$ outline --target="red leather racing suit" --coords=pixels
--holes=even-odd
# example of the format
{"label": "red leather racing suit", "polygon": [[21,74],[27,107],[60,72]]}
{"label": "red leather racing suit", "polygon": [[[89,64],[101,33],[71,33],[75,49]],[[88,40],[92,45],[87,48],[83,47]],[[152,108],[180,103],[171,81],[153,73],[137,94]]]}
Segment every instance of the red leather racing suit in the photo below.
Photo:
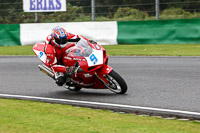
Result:
{"label": "red leather racing suit", "polygon": [[[75,43],[68,44],[64,45],[61,45],[61,47],[57,47],[60,45],[57,46],[55,40],[52,39],[51,35],[48,35],[45,43],[45,48],[44,50],[47,56],[47,61],[46,59],[45,65],[46,65],[52,69],[54,73],[59,72],[64,73],[66,72],[66,68],[63,64],[62,66],[62,57],[65,51],[69,48],[75,45]],[[77,42],[81,39],[84,39],[88,41],[89,40],[79,35],[75,35],[70,33],[67,33],[67,38],[68,42]]]}

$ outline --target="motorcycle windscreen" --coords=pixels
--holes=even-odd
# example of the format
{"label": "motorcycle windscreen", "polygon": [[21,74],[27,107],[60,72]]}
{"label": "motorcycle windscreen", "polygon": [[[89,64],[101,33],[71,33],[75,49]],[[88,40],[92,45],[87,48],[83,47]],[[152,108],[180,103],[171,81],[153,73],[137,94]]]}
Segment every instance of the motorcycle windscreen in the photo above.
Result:
{"label": "motorcycle windscreen", "polygon": [[44,50],[45,44],[43,43],[38,43],[34,45],[33,50],[34,52],[43,63],[45,63],[45,62],[47,58],[46,53],[45,55]]}

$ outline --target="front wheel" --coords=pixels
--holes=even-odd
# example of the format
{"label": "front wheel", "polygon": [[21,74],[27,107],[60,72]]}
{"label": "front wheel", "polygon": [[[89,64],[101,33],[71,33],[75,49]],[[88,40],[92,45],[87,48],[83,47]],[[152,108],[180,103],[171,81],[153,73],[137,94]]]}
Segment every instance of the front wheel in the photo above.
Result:
{"label": "front wheel", "polygon": [[109,84],[105,84],[106,87],[117,94],[122,94],[126,93],[127,89],[127,85],[123,78],[116,72],[113,70],[107,75],[105,75],[103,76],[107,79],[108,83]]}

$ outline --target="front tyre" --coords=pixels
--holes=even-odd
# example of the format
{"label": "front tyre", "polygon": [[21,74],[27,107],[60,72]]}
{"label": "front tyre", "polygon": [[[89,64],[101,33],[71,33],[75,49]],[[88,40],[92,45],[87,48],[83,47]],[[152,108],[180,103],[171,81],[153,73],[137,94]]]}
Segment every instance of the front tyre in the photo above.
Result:
{"label": "front tyre", "polygon": [[105,84],[106,87],[117,94],[122,94],[126,93],[127,89],[127,85],[123,78],[116,72],[113,70],[107,75],[105,75],[103,76],[107,79],[108,83],[109,84]]}

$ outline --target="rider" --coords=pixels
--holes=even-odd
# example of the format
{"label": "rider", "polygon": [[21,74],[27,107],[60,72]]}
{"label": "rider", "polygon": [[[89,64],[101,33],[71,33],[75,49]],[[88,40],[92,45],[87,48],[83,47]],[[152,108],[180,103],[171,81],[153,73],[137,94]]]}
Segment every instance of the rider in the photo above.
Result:
{"label": "rider", "polygon": [[[68,32],[65,32],[67,31],[63,28],[58,26],[52,29],[51,35],[48,35],[45,43],[45,47],[44,50],[47,56],[47,61],[46,59],[45,65],[46,65],[52,69],[55,75],[56,84],[59,86],[61,86],[66,82],[66,78],[69,78],[73,74],[75,67],[67,67],[62,64],[62,56],[65,51],[69,48],[75,45],[74,43],[68,44],[66,43],[69,42],[77,42],[81,39],[84,39],[88,41],[89,40],[79,35],[75,35]],[[65,76],[68,75],[67,77]]]}

